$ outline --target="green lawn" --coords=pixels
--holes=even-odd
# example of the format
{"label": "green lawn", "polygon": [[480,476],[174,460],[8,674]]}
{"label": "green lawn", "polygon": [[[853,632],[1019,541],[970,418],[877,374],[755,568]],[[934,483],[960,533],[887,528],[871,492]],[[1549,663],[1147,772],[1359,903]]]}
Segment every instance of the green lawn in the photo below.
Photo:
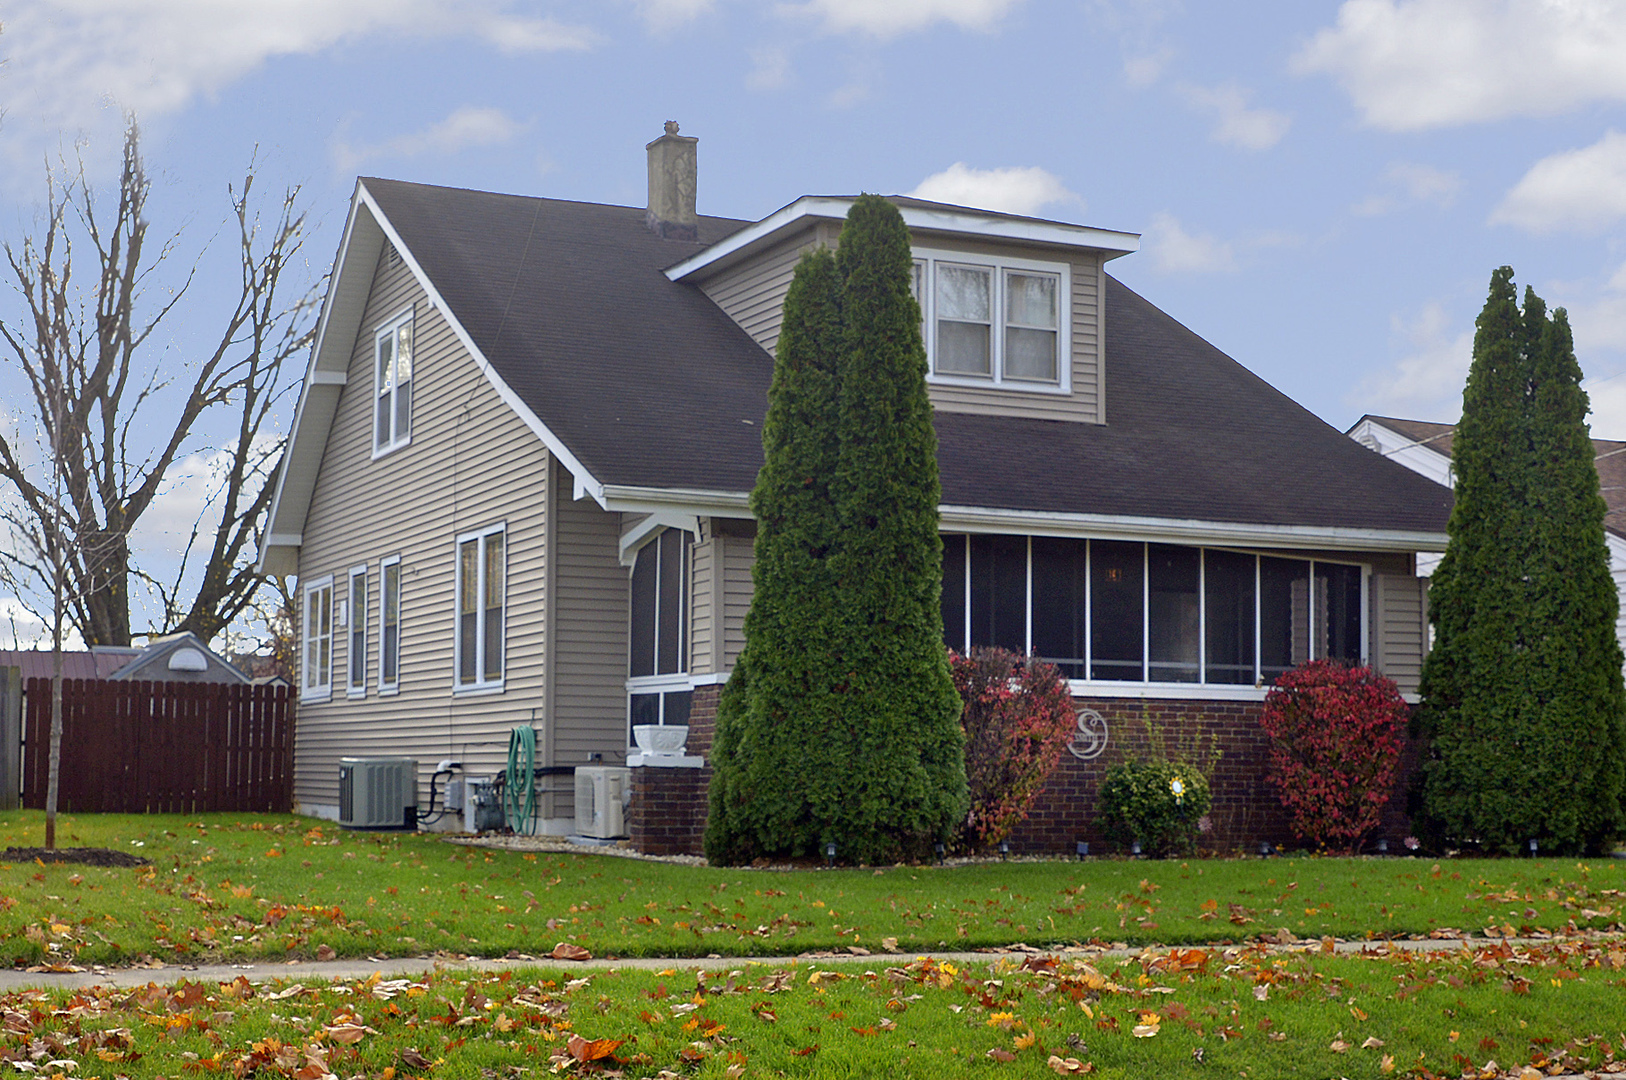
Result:
{"label": "green lawn", "polygon": [[[155,865],[141,870],[16,864],[0,866],[0,962],[25,965],[54,962],[126,964],[148,955],[166,960],[310,957],[325,945],[340,956],[396,956],[451,951],[489,956],[543,952],[570,940],[601,956],[783,955],[824,948],[919,951],[1102,941],[1141,944],[1246,942],[1263,934],[1362,939],[1492,929],[1501,934],[1620,927],[1626,868],[1619,861],[1358,859],[1302,858],[1146,862],[1116,860],[781,872],[702,868],[586,855],[526,854],[456,846],[430,836],[343,832],[329,823],[278,815],[62,815],[60,845],[110,847],[147,856]],[[0,847],[38,845],[43,837],[42,814],[0,813]]]}
{"label": "green lawn", "polygon": [[1454,954],[1287,955],[1259,947],[1166,950],[1112,963],[1035,957],[964,966],[924,958],[845,965],[741,963],[731,970],[702,973],[676,965],[665,970],[441,972],[414,979],[252,984],[244,979],[128,989],[0,994],[0,1056],[46,1075],[112,1076],[353,1077],[501,1077],[610,1074],[631,1077],[1028,1077],[1089,1074],[1102,1077],[1248,1077],[1519,1076],[1521,1067],[1558,1072],[1610,1065],[1622,1054],[1626,955],[1619,946],[1565,942],[1527,949],[1498,944]]}

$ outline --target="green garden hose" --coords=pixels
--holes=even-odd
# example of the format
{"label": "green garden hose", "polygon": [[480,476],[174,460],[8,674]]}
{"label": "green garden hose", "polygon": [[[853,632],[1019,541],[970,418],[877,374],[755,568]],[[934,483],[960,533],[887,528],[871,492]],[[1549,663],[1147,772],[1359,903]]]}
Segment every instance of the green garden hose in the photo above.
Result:
{"label": "green garden hose", "polygon": [[527,725],[511,729],[507,766],[504,780],[503,805],[505,823],[514,833],[529,835],[534,832],[536,797],[534,786],[535,728]]}

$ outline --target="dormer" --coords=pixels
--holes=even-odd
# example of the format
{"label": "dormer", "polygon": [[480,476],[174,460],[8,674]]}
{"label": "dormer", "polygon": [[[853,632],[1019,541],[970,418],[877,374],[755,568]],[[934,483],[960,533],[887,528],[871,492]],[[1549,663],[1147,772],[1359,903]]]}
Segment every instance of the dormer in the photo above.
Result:
{"label": "dormer", "polygon": [[[1104,423],[1103,326],[1104,263],[1139,248],[1139,235],[901,197],[893,197],[910,231],[917,299],[921,301],[930,398],[936,410]],[[804,252],[820,245],[834,248],[853,197],[806,196],[668,269],[669,279],[694,283],[770,353],[777,345],[783,303],[796,265]]]}

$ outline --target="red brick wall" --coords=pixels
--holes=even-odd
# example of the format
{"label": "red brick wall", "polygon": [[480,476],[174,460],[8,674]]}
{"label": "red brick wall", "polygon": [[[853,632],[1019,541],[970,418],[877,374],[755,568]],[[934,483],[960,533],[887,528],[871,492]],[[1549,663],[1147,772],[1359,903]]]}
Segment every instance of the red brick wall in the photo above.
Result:
{"label": "red brick wall", "polygon": [[[1262,702],[1075,698],[1075,706],[1098,711],[1108,724],[1108,743],[1099,757],[1086,761],[1066,752],[1028,817],[1013,833],[1012,849],[1020,853],[1074,854],[1076,841],[1090,841],[1093,853],[1106,854],[1112,850],[1095,822],[1094,807],[1099,785],[1110,766],[1139,757],[1168,757],[1201,763],[1205,752],[1214,759],[1211,776],[1212,830],[1199,840],[1203,849],[1254,851],[1262,839],[1279,846],[1293,840],[1279,801],[1265,779],[1267,741],[1258,723]],[[700,854],[711,769],[634,768],[633,797],[628,824],[634,848],[653,854]],[[720,686],[696,688],[692,703],[687,754],[710,756]],[[1405,790],[1416,756],[1410,747],[1380,832],[1396,849],[1406,833]]]}

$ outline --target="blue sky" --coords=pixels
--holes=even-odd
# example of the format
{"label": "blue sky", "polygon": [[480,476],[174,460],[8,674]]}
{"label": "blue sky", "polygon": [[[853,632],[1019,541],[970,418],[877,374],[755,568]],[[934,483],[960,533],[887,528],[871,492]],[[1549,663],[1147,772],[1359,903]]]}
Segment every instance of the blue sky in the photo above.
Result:
{"label": "blue sky", "polygon": [[[15,242],[35,219],[47,156],[79,151],[96,178],[112,179],[124,109],[139,116],[155,186],[151,219],[165,233],[184,223],[182,254],[208,242],[227,213],[226,190],[258,150],[260,191],[298,184],[317,224],[306,248],[313,277],[332,259],[356,174],[642,206],[645,145],[669,118],[700,139],[700,211],[756,219],[805,193],[904,192],[1143,233],[1143,249],[1110,265],[1123,281],[1332,424],[1344,429],[1365,412],[1454,420],[1473,330],[1492,269],[1507,263],[1551,304],[1569,308],[1600,436],[1626,436],[1626,3],[1606,0],[1362,0],[1215,5],[1153,0],[560,0],[4,0],[0,36],[0,234]],[[206,276],[168,339],[164,364],[182,364],[219,294]],[[178,473],[167,525],[156,518],[149,544],[194,512],[197,483]]]}

